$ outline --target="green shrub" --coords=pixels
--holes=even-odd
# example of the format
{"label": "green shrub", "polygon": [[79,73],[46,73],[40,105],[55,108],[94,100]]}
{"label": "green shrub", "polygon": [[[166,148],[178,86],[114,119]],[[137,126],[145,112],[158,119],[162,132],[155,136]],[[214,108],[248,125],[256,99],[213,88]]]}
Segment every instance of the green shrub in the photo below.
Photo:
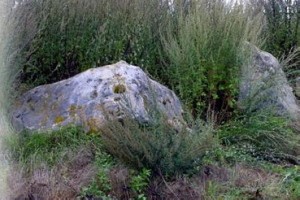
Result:
{"label": "green shrub", "polygon": [[182,12],[178,14],[177,24],[169,28],[167,37],[163,38],[164,44],[164,50],[168,57],[170,64],[166,70],[169,77],[170,83],[179,95],[196,114],[204,111],[202,110],[227,111],[234,107],[238,88],[240,68],[247,59],[241,53],[244,42],[248,41],[253,44],[260,44],[259,37],[260,31],[262,27],[262,22],[260,14],[251,18],[246,11],[248,7],[236,4],[228,6],[225,1],[219,0],[209,1],[199,0],[194,2],[188,13]]}
{"label": "green shrub", "polygon": [[162,173],[166,175],[172,175],[178,173],[187,173],[200,164],[203,157],[208,149],[212,148],[214,143],[211,132],[206,126],[198,126],[198,130],[194,127],[196,129],[189,130],[184,128],[178,132],[171,125],[164,122],[163,119],[158,119],[153,125],[140,125],[133,120],[126,118],[122,122],[114,121],[107,124],[107,126],[102,129],[101,133],[104,146],[112,155],[118,158],[125,163],[135,168],[139,169],[146,168],[151,170],[156,173]]}
{"label": "green shrub", "polygon": [[288,120],[284,118],[275,116],[267,112],[263,113],[261,112],[246,116],[242,116],[222,126],[218,132],[219,138],[227,145],[235,145],[240,149],[258,158],[275,162],[280,162],[284,160],[289,161],[293,163],[297,163],[299,158],[300,150],[299,139],[298,135],[294,133],[292,129],[290,128]]}
{"label": "green shrub", "polygon": [[244,4],[228,4],[221,0],[208,1],[202,0],[193,0],[189,1],[181,0],[176,1],[171,5],[166,1],[156,0],[152,1],[140,0],[125,1],[113,0],[109,1],[101,0],[68,0],[61,2],[57,0],[29,0],[20,4],[13,10],[17,23],[15,27],[16,36],[22,45],[18,66],[20,71],[20,81],[30,87],[53,82],[70,77],[89,68],[113,63],[122,59],[130,63],[139,65],[157,79],[174,88],[179,95],[187,104],[194,114],[205,113],[210,110],[217,111],[231,111],[235,104],[237,90],[239,69],[246,59],[240,54],[242,43],[246,40],[256,45],[262,43],[258,38],[262,24],[260,15],[252,15]]}

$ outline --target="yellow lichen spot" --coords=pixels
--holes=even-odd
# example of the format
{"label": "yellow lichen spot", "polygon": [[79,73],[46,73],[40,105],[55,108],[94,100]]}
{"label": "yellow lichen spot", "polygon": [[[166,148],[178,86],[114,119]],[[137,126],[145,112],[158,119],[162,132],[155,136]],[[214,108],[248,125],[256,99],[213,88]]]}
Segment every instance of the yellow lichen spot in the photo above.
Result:
{"label": "yellow lichen spot", "polygon": [[99,127],[97,125],[97,120],[95,118],[91,118],[87,120],[87,124],[89,128],[89,133],[97,133],[99,131]]}
{"label": "yellow lichen spot", "polygon": [[72,116],[74,116],[76,112],[77,106],[73,104],[69,107],[69,114]]}
{"label": "yellow lichen spot", "polygon": [[118,94],[123,93],[126,91],[126,86],[122,84],[117,84],[119,85],[115,85],[113,89],[113,92]]}
{"label": "yellow lichen spot", "polygon": [[78,115],[79,110],[82,109],[82,106],[77,106],[76,104],[72,104],[72,106],[71,104],[68,110],[71,117],[75,117],[76,115],[77,113]]}
{"label": "yellow lichen spot", "polygon": [[61,123],[66,119],[62,116],[57,116],[54,121],[55,123],[56,124]]}

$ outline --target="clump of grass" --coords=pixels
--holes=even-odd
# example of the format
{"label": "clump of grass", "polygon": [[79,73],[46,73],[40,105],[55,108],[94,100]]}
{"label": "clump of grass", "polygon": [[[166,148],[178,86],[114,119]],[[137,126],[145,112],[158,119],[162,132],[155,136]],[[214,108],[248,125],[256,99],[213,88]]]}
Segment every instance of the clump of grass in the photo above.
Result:
{"label": "clump of grass", "polygon": [[300,152],[299,139],[298,135],[294,133],[293,129],[290,127],[289,122],[286,118],[281,117],[270,114],[270,113],[261,111],[247,116],[242,116],[224,125],[219,129],[218,133],[219,137],[225,145],[234,145],[259,159],[264,160],[268,160],[274,162],[279,162],[286,161],[291,162],[295,164],[299,164],[299,158]]}
{"label": "clump of grass", "polygon": [[300,61],[300,47],[296,48],[294,48],[290,50],[287,54],[281,57],[280,62],[281,65],[283,69],[284,70],[290,84],[295,86],[296,78],[299,77],[300,77],[300,71],[298,65],[299,67]]}
{"label": "clump of grass", "polygon": [[7,145],[10,150],[12,156],[12,160],[27,167],[30,170],[34,170],[35,166],[39,166],[41,164],[46,164],[49,166],[53,166],[60,162],[62,162],[67,159],[68,152],[73,151],[81,146],[92,145],[88,148],[98,148],[101,144],[100,140],[98,136],[89,135],[85,134],[81,128],[77,127],[67,127],[56,131],[40,132],[32,132],[26,131],[22,132],[19,136],[10,137],[7,141]]}
{"label": "clump of grass", "polygon": [[199,126],[197,130],[195,125],[192,129],[182,128],[179,132],[173,128],[170,124],[165,123],[163,119],[159,119],[150,125],[141,125],[129,118],[125,118],[121,122],[115,121],[109,122],[101,131],[104,147],[114,156],[118,158],[123,162],[138,169],[145,168],[150,169],[156,173],[161,173],[165,175],[173,175],[179,173],[186,173],[193,170],[197,165],[201,164],[201,160],[207,150],[213,147],[215,142],[212,137],[212,133],[210,129],[204,126]]}

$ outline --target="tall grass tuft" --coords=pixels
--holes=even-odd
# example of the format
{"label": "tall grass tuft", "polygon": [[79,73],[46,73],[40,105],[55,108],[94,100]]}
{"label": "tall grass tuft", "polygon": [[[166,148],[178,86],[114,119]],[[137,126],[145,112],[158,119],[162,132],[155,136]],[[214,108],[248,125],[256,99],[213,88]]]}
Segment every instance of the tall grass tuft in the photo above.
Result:
{"label": "tall grass tuft", "polygon": [[114,156],[118,158],[125,163],[138,169],[146,168],[154,171],[155,173],[167,175],[172,175],[180,173],[188,173],[194,171],[195,167],[200,165],[203,157],[209,149],[214,148],[215,141],[213,138],[211,129],[207,127],[197,124],[191,129],[182,129],[178,132],[169,124],[165,123],[162,119],[158,120],[150,126],[142,125],[131,119],[127,118],[121,121],[111,121],[107,126],[102,129],[101,134],[105,148]]}
{"label": "tall grass tuft", "polygon": [[300,67],[299,69],[300,61],[300,46],[298,46],[298,48],[291,49],[287,54],[282,56],[280,59],[280,63],[283,69],[284,70],[289,82],[291,85],[295,85],[296,79],[298,77],[300,77]]}
{"label": "tall grass tuft", "polygon": [[170,63],[166,70],[169,77],[170,83],[180,96],[195,113],[200,113],[204,110],[223,111],[229,111],[234,107],[238,86],[240,68],[247,59],[242,53],[243,43],[247,41],[253,44],[260,46],[260,34],[262,26],[262,17],[260,13],[256,15],[248,12],[246,4],[239,4],[227,3],[222,0],[216,0],[210,1],[201,0],[197,1],[190,1],[194,3],[187,12],[183,11],[178,12],[177,24],[169,26],[167,37],[163,38],[164,48]]}

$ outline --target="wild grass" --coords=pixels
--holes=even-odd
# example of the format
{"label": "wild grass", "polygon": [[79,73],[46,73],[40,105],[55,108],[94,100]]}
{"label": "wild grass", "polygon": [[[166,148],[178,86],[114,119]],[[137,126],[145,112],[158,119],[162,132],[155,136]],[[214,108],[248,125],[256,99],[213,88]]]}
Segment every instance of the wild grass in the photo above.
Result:
{"label": "wild grass", "polygon": [[238,86],[238,78],[240,67],[246,59],[241,53],[242,44],[245,40],[259,46],[263,44],[260,34],[263,23],[261,13],[252,14],[246,3],[234,4],[219,0],[210,1],[200,0],[185,1],[181,0],[175,1],[171,4],[167,1],[156,0],[152,1],[141,0],[125,1],[114,0],[110,1],[75,1],[67,0],[62,3],[57,0],[29,0],[22,3],[13,11],[18,20],[15,28],[20,41],[24,41],[18,66],[20,82],[30,88],[41,84],[50,83],[72,76],[89,68],[113,63],[122,59],[130,63],[140,66],[154,77],[172,87],[195,114],[204,113],[208,110],[225,113],[234,109]]}
{"label": "wild grass", "polygon": [[131,119],[127,118],[121,121],[123,122],[114,121],[110,122],[101,130],[101,134],[104,146],[110,154],[119,159],[123,162],[134,168],[140,169],[145,168],[150,169],[157,174],[162,174],[167,176],[171,176],[176,174],[187,173],[195,170],[195,167],[201,164],[201,161],[207,150],[213,148],[215,143],[211,129],[200,124],[194,123],[191,128],[186,127],[178,131],[173,127],[162,119],[158,119],[154,124],[148,125],[141,125]]}
{"label": "wild grass", "polygon": [[101,66],[122,60],[126,61],[142,67],[150,72],[155,76],[161,70],[155,66],[160,64],[160,48],[159,33],[160,27],[165,25],[168,18],[168,5],[166,1],[157,0],[151,1],[141,0],[125,1],[85,0],[81,1],[77,0],[67,0],[63,2],[56,0],[45,0],[41,1],[33,0],[28,1],[24,1],[15,9],[14,14],[23,25],[17,33],[23,39],[28,38],[28,42],[22,52],[23,61],[19,68],[21,81],[31,86],[54,82],[72,76],[89,68],[97,66]]}
{"label": "wild grass", "polygon": [[291,49],[288,54],[281,56],[280,60],[279,60],[282,67],[288,79],[289,83],[291,86],[295,86],[295,82],[297,77],[300,77],[300,71],[299,67],[300,63],[300,47],[292,49]]}
{"label": "wild grass", "polygon": [[89,135],[85,134],[81,128],[71,126],[56,131],[46,132],[32,132],[26,131],[22,132],[19,136],[9,137],[6,139],[6,143],[11,153],[12,160],[23,166],[28,169],[28,172],[32,172],[37,167],[44,164],[51,167],[65,161],[70,160],[68,153],[74,151],[78,148],[83,146],[89,149],[99,149],[101,145],[99,136]]}
{"label": "wild grass", "polygon": [[300,139],[296,132],[295,133],[289,124],[289,120],[285,118],[277,116],[271,113],[268,114],[265,110],[260,112],[257,112],[251,115],[241,116],[237,119],[230,122],[221,127],[218,132],[219,137],[225,145],[237,145],[239,148],[260,160],[266,160],[277,163],[287,161],[295,164],[299,164],[299,158],[300,152],[299,139]]}
{"label": "wild grass", "polygon": [[[10,191],[14,191],[9,197],[16,198],[28,198],[32,196],[45,199],[72,199],[79,195],[82,198],[102,198],[115,199],[110,195],[124,196],[113,187],[119,187],[120,184],[126,184],[128,188],[128,195],[133,197],[137,196],[145,198],[144,190],[148,184],[151,171],[146,169],[141,170],[141,172],[134,170],[130,170],[126,178],[128,182],[116,183],[116,180],[111,180],[111,173],[119,164],[124,170],[128,170],[119,163],[117,163],[113,157],[104,151],[102,147],[102,140],[99,134],[85,134],[82,129],[77,127],[68,127],[52,132],[23,132],[21,136],[13,137],[8,137],[7,142],[8,148],[10,148],[12,167],[9,180],[10,186]],[[116,178],[120,175],[116,174]]]}

